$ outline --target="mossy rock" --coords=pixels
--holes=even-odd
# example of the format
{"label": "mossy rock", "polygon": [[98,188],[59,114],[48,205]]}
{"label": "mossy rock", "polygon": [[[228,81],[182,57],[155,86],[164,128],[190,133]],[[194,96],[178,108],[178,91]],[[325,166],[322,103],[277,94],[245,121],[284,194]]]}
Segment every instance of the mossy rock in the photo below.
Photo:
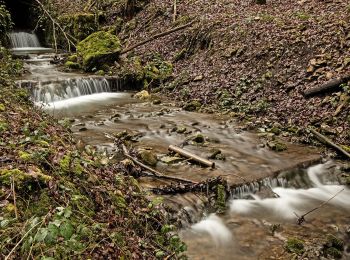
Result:
{"label": "mossy rock", "polygon": [[183,109],[187,111],[194,111],[198,110],[201,106],[201,103],[197,100],[192,100],[194,101],[190,101],[186,103],[183,105]]}
{"label": "mossy rock", "polygon": [[77,62],[78,60],[78,56],[75,54],[72,55],[67,58],[67,61],[73,62]]}
{"label": "mossy rock", "polygon": [[70,69],[75,69],[73,70],[81,69],[81,67],[79,63],[70,61],[68,61],[65,63],[65,67],[69,68]]}
{"label": "mossy rock", "polygon": [[141,100],[145,100],[150,98],[150,95],[148,91],[144,90],[143,90],[139,92],[134,95],[134,97]]}
{"label": "mossy rock", "polygon": [[157,158],[155,154],[154,156],[154,153],[148,150],[143,150],[139,151],[139,154],[143,162],[147,164],[148,165],[152,166],[156,166],[157,162]]}
{"label": "mossy rock", "polygon": [[220,184],[217,187],[217,193],[216,206],[219,211],[224,211],[226,208],[226,190],[224,186]]}
{"label": "mossy rock", "polygon": [[4,169],[0,170],[0,183],[7,186],[11,185],[12,178],[13,179],[17,187],[20,188],[25,187],[24,183],[31,183],[37,181],[45,183],[45,182],[50,181],[53,177],[43,174],[39,168],[33,167],[30,173],[28,173],[18,169]]}
{"label": "mossy rock", "polygon": [[285,249],[290,253],[295,253],[299,255],[303,253],[305,251],[304,246],[304,242],[302,240],[295,238],[289,238],[286,243],[285,245]]}
{"label": "mossy rock", "polygon": [[100,31],[92,34],[82,41],[77,45],[77,53],[79,62],[83,65],[84,70],[89,71],[93,70],[94,68],[98,68],[105,63],[111,63],[117,59],[121,50],[121,45],[120,41],[118,37],[107,32]]}

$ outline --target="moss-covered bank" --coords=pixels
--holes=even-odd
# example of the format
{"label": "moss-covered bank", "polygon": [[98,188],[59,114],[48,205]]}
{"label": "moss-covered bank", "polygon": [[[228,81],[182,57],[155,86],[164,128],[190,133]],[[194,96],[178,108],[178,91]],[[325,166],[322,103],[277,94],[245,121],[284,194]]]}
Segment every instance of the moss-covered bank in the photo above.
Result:
{"label": "moss-covered bank", "polygon": [[10,257],[10,259],[108,259],[113,258],[132,259],[151,259],[177,255],[186,249],[184,245],[172,231],[159,204],[150,202],[145,198],[145,194],[139,187],[135,179],[125,175],[119,167],[104,163],[106,159],[91,147],[78,146],[67,128],[53,119],[34,107],[25,91],[14,87],[12,77],[19,72],[20,66],[10,58],[3,49],[0,57],[0,144],[0,258]]}

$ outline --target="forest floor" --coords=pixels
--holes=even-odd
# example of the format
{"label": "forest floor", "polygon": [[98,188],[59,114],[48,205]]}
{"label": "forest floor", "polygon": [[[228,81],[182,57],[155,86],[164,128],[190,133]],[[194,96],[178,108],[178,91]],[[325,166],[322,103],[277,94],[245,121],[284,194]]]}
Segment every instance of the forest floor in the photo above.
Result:
{"label": "forest floor", "polygon": [[127,47],[157,33],[192,20],[200,21],[191,27],[152,41],[136,49],[129,57],[140,55],[144,61],[160,54],[165,60],[171,61],[174,67],[174,72],[170,81],[155,90],[179,102],[185,102],[196,99],[202,104],[201,110],[208,112],[220,110],[226,111],[251,128],[282,133],[291,141],[301,141],[307,143],[313,143],[303,129],[309,126],[313,126],[336,142],[349,149],[350,139],[349,86],[345,83],[337,91],[306,98],[302,95],[304,91],[335,78],[349,75],[350,53],[350,28],[349,24],[350,8],[348,1],[316,1],[312,0],[290,1],[283,0],[275,1],[267,1],[266,5],[255,4],[250,1],[217,1],[191,0],[180,1],[177,5],[175,22],[172,2],[153,0],[148,5],[123,27],[119,36]]}

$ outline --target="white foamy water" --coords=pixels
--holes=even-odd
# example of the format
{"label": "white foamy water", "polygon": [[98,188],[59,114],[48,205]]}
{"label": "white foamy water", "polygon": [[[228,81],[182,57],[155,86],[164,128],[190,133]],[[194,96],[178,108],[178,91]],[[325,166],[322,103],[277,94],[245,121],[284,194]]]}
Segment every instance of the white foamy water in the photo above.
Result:
{"label": "white foamy water", "polygon": [[58,103],[56,102],[77,97],[99,93],[111,92],[111,90],[108,82],[106,79],[96,78],[80,78],[78,79],[69,79],[61,81],[49,83],[50,84],[41,84],[33,89],[33,98],[35,102],[40,102],[49,104],[52,103]]}
{"label": "white foamy water", "polygon": [[11,42],[11,46],[14,48],[18,48],[35,47],[41,47],[40,43],[37,36],[35,34],[26,32],[13,32],[9,34],[9,37]]}
{"label": "white foamy water", "polygon": [[232,243],[232,234],[229,229],[228,229],[220,218],[214,214],[211,214],[205,219],[195,224],[191,227],[192,230],[198,233],[204,233],[209,234],[217,246],[228,245],[231,241]]}
{"label": "white foamy water", "polygon": [[35,101],[35,105],[52,114],[57,114],[62,113],[67,114],[68,111],[74,112],[85,111],[87,112],[96,108],[102,105],[107,106],[110,104],[114,104],[118,100],[127,100],[131,97],[129,93],[98,93],[95,94],[66,99],[48,103],[36,102]]}
{"label": "white foamy water", "polygon": [[307,189],[298,189],[277,187],[272,189],[275,193],[279,195],[279,198],[260,199],[258,196],[254,196],[254,200],[246,200],[242,199],[232,200],[230,203],[230,210],[232,213],[247,214],[254,214],[263,211],[284,219],[296,219],[294,212],[300,215],[305,214],[305,205],[312,202],[313,205],[316,206],[329,199],[339,192],[341,192],[338,195],[327,203],[339,207],[346,209],[350,209],[350,191],[346,186],[338,185],[326,185],[322,183],[322,176],[327,173],[327,164],[319,164],[308,169],[307,174],[312,183],[312,187]]}

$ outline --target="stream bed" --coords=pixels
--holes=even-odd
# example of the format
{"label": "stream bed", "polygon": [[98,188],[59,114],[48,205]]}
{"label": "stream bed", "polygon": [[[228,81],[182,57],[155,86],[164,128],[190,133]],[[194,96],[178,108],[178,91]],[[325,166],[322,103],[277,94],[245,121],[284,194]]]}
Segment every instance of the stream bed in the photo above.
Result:
{"label": "stream bed", "polygon": [[[59,119],[68,118],[72,122],[72,130],[75,136],[86,144],[113,154],[115,147],[108,135],[115,135],[124,131],[135,139],[134,144],[136,148],[150,151],[156,155],[158,161],[155,167],[160,172],[198,182],[215,177],[224,176],[231,194],[227,201],[227,210],[222,214],[210,212],[206,207],[207,201],[199,194],[169,195],[165,196],[165,203],[179,211],[185,210],[190,219],[182,225],[181,236],[188,246],[188,255],[190,259],[289,259],[282,246],[289,237],[305,238],[317,244],[320,234],[337,233],[349,244],[350,192],[348,188],[339,184],[339,164],[330,161],[320,164],[320,157],[315,149],[288,143],[286,151],[277,153],[268,148],[259,138],[257,134],[245,131],[239,123],[224,115],[205,114],[184,111],[171,102],[157,104],[147,101],[141,101],[133,97],[133,92],[127,91],[131,86],[118,86],[119,92],[113,91],[108,81],[91,75],[74,74],[59,71],[56,65],[50,63],[51,55],[33,55],[26,64],[28,74],[18,81],[18,85],[29,88],[37,105]],[[207,159],[214,151],[220,151],[221,157],[213,157],[216,164],[215,169],[201,167],[181,158],[176,159],[168,153],[168,145],[185,145],[183,148]],[[149,177],[140,179],[141,184],[146,190],[170,183],[168,181],[158,180]],[[316,207],[339,192],[337,196],[321,208],[306,216],[306,222],[301,225],[296,224],[297,217]],[[197,135],[203,139],[199,142],[192,142]],[[305,249],[312,248],[314,244],[307,244]],[[349,257],[348,246],[344,257]],[[315,260],[321,257],[314,253]]]}

